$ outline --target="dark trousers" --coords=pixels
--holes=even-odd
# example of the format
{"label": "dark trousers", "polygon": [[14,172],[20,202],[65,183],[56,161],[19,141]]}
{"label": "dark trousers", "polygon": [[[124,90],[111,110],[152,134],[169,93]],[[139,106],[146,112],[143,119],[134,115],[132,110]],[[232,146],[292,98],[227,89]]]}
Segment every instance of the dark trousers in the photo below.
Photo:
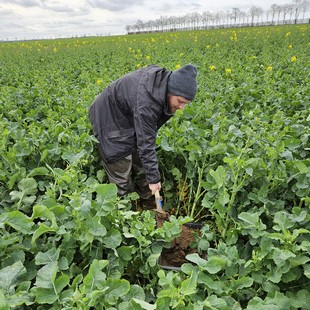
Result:
{"label": "dark trousers", "polygon": [[137,152],[123,158],[113,163],[107,163],[104,159],[100,145],[99,146],[99,152],[101,156],[103,165],[107,174],[109,182],[117,185],[118,189],[118,195],[123,196],[129,193],[133,192],[137,192],[142,199],[146,199],[151,198],[152,194],[149,188],[148,183],[146,180],[144,170],[140,159]]}

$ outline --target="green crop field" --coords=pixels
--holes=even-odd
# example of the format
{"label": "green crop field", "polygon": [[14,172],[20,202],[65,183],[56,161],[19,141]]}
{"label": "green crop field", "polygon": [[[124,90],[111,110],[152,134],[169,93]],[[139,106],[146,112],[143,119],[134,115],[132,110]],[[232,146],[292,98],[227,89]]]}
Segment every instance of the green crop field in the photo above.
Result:
{"label": "green crop field", "polygon": [[[135,35],[0,43],[0,237],[0,309],[82,309],[118,309],[122,310],[143,309],[212,309],[283,310],[310,309],[310,109],[309,75],[310,25],[292,25],[287,26],[228,29]],[[199,89],[195,100],[183,111],[179,111],[159,132],[157,140],[158,156],[161,168],[165,209],[171,214],[170,219],[157,229],[153,211],[135,211],[137,194],[119,199],[114,185],[108,183],[97,152],[97,142],[92,134],[87,112],[94,98],[111,82],[124,74],[149,64],[157,64],[172,71],[187,63],[197,65]],[[162,269],[157,262],[163,250],[180,234],[181,225],[191,221],[203,223],[203,227],[192,245],[196,252],[187,256],[188,261],[178,271]]]}

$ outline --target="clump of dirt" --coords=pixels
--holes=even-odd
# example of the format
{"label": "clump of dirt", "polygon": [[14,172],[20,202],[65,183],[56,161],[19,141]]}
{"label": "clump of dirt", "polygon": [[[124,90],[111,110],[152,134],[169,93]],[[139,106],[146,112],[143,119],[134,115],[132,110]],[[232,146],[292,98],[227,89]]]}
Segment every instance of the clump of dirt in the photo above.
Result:
{"label": "clump of dirt", "polygon": [[169,214],[167,212],[163,213],[160,213],[156,212],[156,221],[157,227],[162,227],[165,221],[169,221]]}
{"label": "clump of dirt", "polygon": [[160,264],[163,266],[180,267],[183,263],[188,262],[185,257],[189,254],[195,253],[197,250],[193,248],[190,248],[190,244],[195,241],[194,233],[192,229],[183,225],[181,226],[182,230],[180,236],[171,242],[170,248],[163,248],[161,255]]}
{"label": "clump of dirt", "polygon": [[[169,248],[163,248],[160,258],[160,265],[164,266],[175,267],[180,267],[184,263],[188,262],[185,257],[189,254],[197,252],[197,249],[189,247],[191,243],[195,242],[195,234],[199,234],[199,229],[188,226],[186,224],[181,226],[181,231],[180,236],[174,239],[171,243]],[[165,214],[156,214],[157,227],[161,227],[166,220],[169,220]]]}

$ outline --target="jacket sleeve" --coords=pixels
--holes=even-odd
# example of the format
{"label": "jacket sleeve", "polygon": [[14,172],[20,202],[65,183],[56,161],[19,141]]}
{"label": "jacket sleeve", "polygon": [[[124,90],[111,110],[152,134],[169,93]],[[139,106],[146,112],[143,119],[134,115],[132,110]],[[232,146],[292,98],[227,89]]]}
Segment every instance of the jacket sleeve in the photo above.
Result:
{"label": "jacket sleeve", "polygon": [[158,120],[161,114],[161,107],[155,102],[150,98],[146,98],[137,104],[134,112],[134,122],[136,134],[137,142],[138,153],[145,171],[146,176],[146,180],[151,184],[159,182],[161,178],[158,166],[157,158],[156,153],[156,140],[157,128]]}

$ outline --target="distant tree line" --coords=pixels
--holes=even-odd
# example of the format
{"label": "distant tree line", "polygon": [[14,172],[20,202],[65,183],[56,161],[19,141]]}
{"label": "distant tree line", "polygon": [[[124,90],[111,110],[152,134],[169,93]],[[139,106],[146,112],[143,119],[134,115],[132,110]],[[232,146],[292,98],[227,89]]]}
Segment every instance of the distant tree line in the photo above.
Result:
{"label": "distant tree line", "polygon": [[230,10],[215,12],[205,11],[201,13],[193,13],[182,16],[169,16],[171,17],[162,16],[158,19],[145,22],[138,20],[136,24],[126,26],[127,33],[153,32],[172,31],[185,29],[189,29],[193,30],[198,29],[202,29],[226,27],[239,27],[244,26],[267,25],[287,24],[298,23],[299,18],[305,20],[305,14],[308,10],[310,6],[310,0],[293,0],[292,4],[277,5],[279,4],[272,4],[268,10],[264,10],[261,8],[253,5],[247,12],[243,11],[238,8],[233,8]]}

